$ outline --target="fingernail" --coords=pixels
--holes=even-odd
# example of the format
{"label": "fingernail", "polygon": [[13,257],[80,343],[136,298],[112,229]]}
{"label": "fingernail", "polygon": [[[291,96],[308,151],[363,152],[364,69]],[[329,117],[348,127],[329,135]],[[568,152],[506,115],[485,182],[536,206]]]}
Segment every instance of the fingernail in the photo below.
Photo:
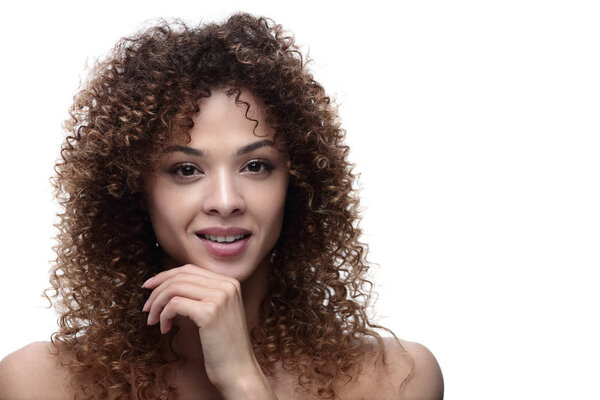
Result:
{"label": "fingernail", "polygon": [[142,286],[142,288],[147,288],[147,287],[153,280],[153,278],[150,278],[144,282]]}
{"label": "fingernail", "polygon": [[143,306],[143,309],[141,309],[145,312],[149,311],[148,310],[148,308],[149,302],[150,300],[148,299]]}

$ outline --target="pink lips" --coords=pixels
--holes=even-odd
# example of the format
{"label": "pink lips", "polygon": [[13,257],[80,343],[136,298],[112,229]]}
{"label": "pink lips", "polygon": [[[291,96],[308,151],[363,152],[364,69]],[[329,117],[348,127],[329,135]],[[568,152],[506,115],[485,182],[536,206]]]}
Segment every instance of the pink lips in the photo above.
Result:
{"label": "pink lips", "polygon": [[216,242],[206,239],[200,235],[232,236],[241,234],[248,235],[252,233],[246,229],[235,227],[214,227],[208,228],[196,232],[197,236],[208,251],[212,254],[219,257],[233,257],[241,254],[246,248],[251,236],[229,243],[223,243]]}

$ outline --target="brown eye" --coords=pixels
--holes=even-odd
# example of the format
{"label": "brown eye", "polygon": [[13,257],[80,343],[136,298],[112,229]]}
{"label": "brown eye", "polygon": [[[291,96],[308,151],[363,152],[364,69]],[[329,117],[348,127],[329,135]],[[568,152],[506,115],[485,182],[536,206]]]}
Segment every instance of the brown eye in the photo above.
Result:
{"label": "brown eye", "polygon": [[260,172],[262,165],[261,163],[254,161],[250,163],[249,162],[248,167],[249,171],[254,172]]}
{"label": "brown eye", "polygon": [[177,177],[182,178],[186,177],[184,178],[192,177],[196,175],[202,174],[202,170],[201,172],[194,164],[180,164],[175,166],[171,169],[171,173]]}
{"label": "brown eye", "polygon": [[180,167],[180,171],[181,175],[186,176],[190,176],[194,174],[196,170],[197,169],[192,166],[186,165]]}
{"label": "brown eye", "polygon": [[273,169],[273,166],[269,163],[263,161],[257,160],[253,160],[246,164],[245,170],[246,168],[250,173],[254,174],[258,174],[270,171]]}

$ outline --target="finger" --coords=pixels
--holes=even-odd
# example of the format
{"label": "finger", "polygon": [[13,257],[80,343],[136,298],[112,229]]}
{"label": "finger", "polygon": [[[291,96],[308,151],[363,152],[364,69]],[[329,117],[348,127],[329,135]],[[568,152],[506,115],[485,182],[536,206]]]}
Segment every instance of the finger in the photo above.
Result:
{"label": "finger", "polygon": [[183,297],[175,296],[167,304],[160,314],[160,320],[161,333],[166,333],[172,328],[172,320],[178,315],[189,318],[193,321],[200,327],[205,319],[214,317],[216,308],[212,303],[188,299]]}
{"label": "finger", "polygon": [[201,270],[201,268],[192,264],[186,264],[186,265],[171,269],[163,271],[145,281],[142,287],[151,289],[158,286],[166,280],[178,274],[183,273],[197,274],[197,270]]}
{"label": "finger", "polygon": [[148,308],[149,313],[147,323],[151,325],[159,321],[159,315],[172,298],[177,297],[181,297],[198,301],[211,301],[211,298],[221,302],[225,295],[226,295],[222,289],[209,288],[198,286],[188,282],[176,282],[167,287],[158,294],[151,305]]}
{"label": "finger", "polygon": [[200,274],[180,273],[163,282],[153,290],[143,307],[142,311],[149,311],[156,298],[162,291],[178,282],[185,282],[192,283],[200,287],[213,288],[219,288],[228,291],[237,290],[237,286],[223,280],[208,278]]}
{"label": "finger", "polygon": [[166,280],[174,276],[183,272],[198,275],[203,276],[210,279],[232,281],[230,282],[234,284],[238,281],[233,278],[218,274],[203,268],[197,266],[192,264],[186,264],[186,265],[179,267],[163,271],[147,280],[142,286],[142,287],[150,289],[155,288]]}

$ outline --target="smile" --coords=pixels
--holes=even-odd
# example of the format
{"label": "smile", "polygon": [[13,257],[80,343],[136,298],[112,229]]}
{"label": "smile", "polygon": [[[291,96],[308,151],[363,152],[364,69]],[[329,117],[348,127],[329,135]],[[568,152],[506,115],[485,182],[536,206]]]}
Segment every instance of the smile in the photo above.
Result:
{"label": "smile", "polygon": [[198,236],[204,239],[209,240],[213,242],[224,243],[232,243],[250,236],[249,234],[241,234],[229,236],[208,235],[204,234],[198,234]]}
{"label": "smile", "polygon": [[197,234],[196,237],[198,237],[206,250],[212,255],[220,258],[225,257],[235,257],[241,255],[246,249],[251,238],[251,234],[240,234],[228,236],[209,235],[203,234]]}

